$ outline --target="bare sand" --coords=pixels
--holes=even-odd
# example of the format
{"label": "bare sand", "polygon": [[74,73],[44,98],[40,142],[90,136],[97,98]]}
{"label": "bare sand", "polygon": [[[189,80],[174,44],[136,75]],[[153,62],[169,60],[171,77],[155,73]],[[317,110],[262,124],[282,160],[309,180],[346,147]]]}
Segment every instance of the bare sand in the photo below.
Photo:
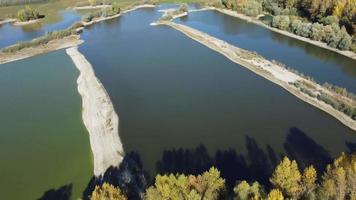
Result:
{"label": "bare sand", "polygon": [[10,18],[11,19],[7,19],[0,21],[0,25],[7,23],[13,23],[17,21],[16,19]]}
{"label": "bare sand", "polygon": [[52,51],[53,51],[65,48],[76,46],[82,43],[83,41],[84,40],[80,40],[80,36],[78,35],[73,35],[60,39],[52,40],[46,44],[37,46],[35,47],[25,48],[21,50],[11,53],[0,52],[0,64],[2,64],[14,61],[23,59],[37,55],[48,53]]}
{"label": "bare sand", "polygon": [[[282,67],[275,63],[271,62],[264,58],[256,54],[234,46],[226,42],[187,26],[169,21],[159,22],[156,25],[167,25],[183,33],[194,40],[225,56],[232,61],[246,68],[280,86],[300,99],[328,113],[340,121],[346,126],[356,131],[356,121],[352,119],[348,116],[329,105],[300,91],[299,89],[290,83],[294,83],[298,81],[303,81],[311,85],[315,88],[315,92],[322,92],[335,97],[337,94],[331,92],[318,84],[308,80]],[[352,105],[356,105],[354,101],[345,97],[340,97],[340,99]]]}
{"label": "bare sand", "polygon": [[74,47],[66,49],[67,54],[71,57],[74,63],[80,72],[80,74],[77,80],[79,94],[82,96],[82,115],[83,121],[89,133],[90,139],[90,143],[94,159],[94,175],[97,176],[103,175],[106,170],[111,166],[116,167],[122,162],[124,154],[123,146],[119,137],[119,120],[109,96],[101,83],[97,78],[91,65],[81,53],[79,52],[77,47]]}
{"label": "bare sand", "polygon": [[40,19],[33,19],[35,20],[24,21],[20,21],[16,20],[13,24],[15,26],[23,26],[36,23],[42,20]]}
{"label": "bare sand", "polygon": [[258,17],[250,17],[236,12],[231,10],[218,8],[212,7],[207,7],[203,10],[215,10],[227,15],[234,17],[236,17],[263,27],[275,32],[303,41],[314,45],[323,48],[333,51],[342,55],[356,60],[356,53],[351,51],[343,51],[329,46],[325,43],[320,41],[316,41],[311,39],[296,35],[287,31],[282,30],[269,26],[258,20]]}

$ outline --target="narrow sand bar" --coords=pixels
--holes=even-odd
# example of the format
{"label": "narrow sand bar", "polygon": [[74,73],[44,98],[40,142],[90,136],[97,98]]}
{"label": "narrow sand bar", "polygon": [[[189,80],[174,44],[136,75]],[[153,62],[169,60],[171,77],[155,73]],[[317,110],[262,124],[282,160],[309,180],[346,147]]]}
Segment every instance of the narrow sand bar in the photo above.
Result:
{"label": "narrow sand bar", "polygon": [[[325,103],[302,92],[291,83],[295,83],[298,81],[302,81],[314,87],[315,88],[314,92],[318,93],[322,92],[329,95],[334,96],[336,95],[323,87],[292,72],[256,54],[234,46],[226,42],[187,26],[169,21],[155,23],[158,25],[167,25],[181,32],[192,39],[223,55],[232,61],[244,67],[282,87],[300,99],[328,113],[340,121],[346,126],[356,131],[356,121],[345,114],[335,109],[330,105]],[[355,106],[355,102],[352,100],[345,97],[338,97],[349,104]]]}
{"label": "narrow sand bar", "polygon": [[69,55],[80,72],[80,74],[77,80],[79,94],[82,96],[82,115],[83,121],[89,133],[90,139],[90,143],[94,159],[94,175],[97,176],[103,175],[106,170],[111,166],[116,167],[122,162],[124,154],[123,146],[119,137],[119,120],[109,96],[100,81],[96,77],[93,69],[91,65],[81,53],[79,52],[77,47],[74,47],[66,49],[67,54]]}

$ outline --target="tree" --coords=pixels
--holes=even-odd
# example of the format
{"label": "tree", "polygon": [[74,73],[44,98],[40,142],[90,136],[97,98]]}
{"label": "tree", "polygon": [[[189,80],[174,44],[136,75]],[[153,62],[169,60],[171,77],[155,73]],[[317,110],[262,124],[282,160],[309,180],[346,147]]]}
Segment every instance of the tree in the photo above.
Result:
{"label": "tree", "polygon": [[318,41],[321,41],[325,36],[324,37],[323,25],[318,23],[314,23],[313,25],[312,23],[310,34],[311,39]]}
{"label": "tree", "polygon": [[105,183],[101,186],[96,186],[90,198],[92,200],[126,200],[128,199],[124,196],[119,188],[113,186],[113,185],[106,183]]}
{"label": "tree", "polygon": [[340,30],[338,34],[339,34],[339,41],[337,47],[338,49],[345,50],[349,50],[351,47],[352,43],[352,39],[351,37],[347,32],[345,27],[341,27],[343,28]]}
{"label": "tree", "polygon": [[316,183],[317,177],[317,173],[314,167],[312,166],[310,166],[305,169],[304,169],[302,177],[302,188],[303,192],[302,192],[306,200],[307,199],[315,199],[315,190],[317,186]]}
{"label": "tree", "polygon": [[146,200],[184,199],[199,200],[203,199],[210,200],[214,200],[219,198],[222,194],[225,188],[225,180],[220,177],[220,172],[215,168],[211,168],[208,172],[204,172],[202,175],[196,176],[190,175],[188,176],[180,174],[175,175],[171,174],[167,176],[168,175],[157,175],[155,181],[155,185],[148,188],[146,194]]}
{"label": "tree", "polygon": [[288,196],[293,198],[297,198],[300,196],[302,189],[300,184],[301,180],[301,175],[297,165],[296,161],[290,161],[288,157],[284,157],[284,158],[276,168],[270,180],[273,186],[274,186]]}
{"label": "tree", "polygon": [[277,16],[274,16],[272,22],[272,26],[278,28],[282,30],[289,30],[289,26],[290,22],[289,16],[281,15]]}
{"label": "tree", "polygon": [[346,199],[355,199],[356,197],[356,154],[349,155],[342,153],[340,157],[334,160],[333,164],[327,166],[326,172],[323,176],[322,185],[319,191],[320,196],[326,199],[339,199],[337,200]]}
{"label": "tree", "polygon": [[271,190],[267,197],[267,200],[282,200],[284,199],[283,195],[281,191],[277,189],[272,189],[274,190]]}
{"label": "tree", "polygon": [[234,187],[235,198],[233,199],[240,200],[261,199],[265,197],[265,194],[263,189],[261,185],[257,182],[255,182],[251,185],[249,185],[246,181],[242,181],[237,185]]}

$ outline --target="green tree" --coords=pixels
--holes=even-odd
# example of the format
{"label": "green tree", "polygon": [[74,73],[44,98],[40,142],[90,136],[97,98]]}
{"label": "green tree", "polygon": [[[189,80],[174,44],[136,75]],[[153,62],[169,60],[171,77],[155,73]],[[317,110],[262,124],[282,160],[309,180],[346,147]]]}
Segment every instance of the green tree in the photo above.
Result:
{"label": "green tree", "polygon": [[300,196],[302,189],[300,184],[301,180],[301,175],[297,164],[295,160],[291,161],[287,158],[289,157],[284,157],[284,158],[276,168],[270,180],[273,185],[281,191],[288,196],[293,198],[297,198]]}

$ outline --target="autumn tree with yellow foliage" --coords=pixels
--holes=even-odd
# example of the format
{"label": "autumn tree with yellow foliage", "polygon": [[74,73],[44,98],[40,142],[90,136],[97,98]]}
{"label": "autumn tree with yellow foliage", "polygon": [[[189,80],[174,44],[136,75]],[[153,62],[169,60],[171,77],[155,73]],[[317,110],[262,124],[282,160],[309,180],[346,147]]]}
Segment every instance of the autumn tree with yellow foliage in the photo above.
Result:
{"label": "autumn tree with yellow foliage", "polygon": [[107,183],[105,183],[101,186],[96,186],[94,190],[91,195],[90,200],[126,200],[128,199],[124,196],[119,188]]}

